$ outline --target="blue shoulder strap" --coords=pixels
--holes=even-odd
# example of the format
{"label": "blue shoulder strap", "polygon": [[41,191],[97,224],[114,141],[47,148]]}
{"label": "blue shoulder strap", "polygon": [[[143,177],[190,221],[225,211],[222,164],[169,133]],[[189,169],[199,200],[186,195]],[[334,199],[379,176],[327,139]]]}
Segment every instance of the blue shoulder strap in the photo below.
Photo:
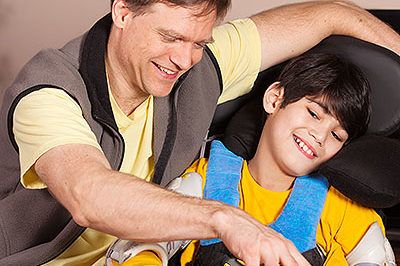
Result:
{"label": "blue shoulder strap", "polygon": [[[215,140],[211,143],[211,147],[206,176],[206,181],[204,191],[204,198],[216,200],[225,203],[229,205],[238,207],[239,205],[240,197],[238,188],[240,182],[243,159],[233,153],[224,146],[221,141]],[[200,240],[201,245],[209,245],[222,241],[219,239]]]}
{"label": "blue shoulder strap", "polygon": [[[269,226],[275,230],[282,234],[293,242],[300,252],[310,250],[316,246],[316,232],[317,228],[325,201],[328,188],[328,182],[324,176],[304,176],[296,178],[292,192],[282,212],[274,223]],[[241,172],[243,159],[230,151],[219,141],[212,141],[211,148],[206,177],[206,182],[204,190],[204,198],[209,199],[217,200],[235,207],[239,207],[240,195],[238,190],[241,177]],[[204,246],[213,244],[222,241],[219,239],[211,239],[209,240],[201,240],[200,243]]]}
{"label": "blue shoulder strap", "polygon": [[285,206],[278,218],[270,227],[277,231],[287,238],[292,241],[299,251],[302,253],[315,247],[316,245],[316,233],[321,214],[324,206],[328,188],[328,183],[326,177],[313,175],[314,176],[305,176],[297,177],[294,183],[293,189]]}

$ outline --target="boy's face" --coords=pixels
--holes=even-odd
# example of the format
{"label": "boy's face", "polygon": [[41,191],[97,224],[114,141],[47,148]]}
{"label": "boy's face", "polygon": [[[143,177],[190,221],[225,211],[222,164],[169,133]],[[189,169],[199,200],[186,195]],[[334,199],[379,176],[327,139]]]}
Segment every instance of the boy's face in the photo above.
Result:
{"label": "boy's face", "polygon": [[305,97],[296,102],[289,104],[284,108],[280,108],[283,92],[280,96],[275,97],[275,101],[270,106],[264,101],[264,106],[269,114],[270,113],[263,130],[262,144],[267,155],[266,161],[271,160],[271,167],[285,175],[294,176],[299,176],[308,174],[313,171],[326,161],[333,157],[342,147],[348,137],[347,133],[342,127],[339,122],[333,115],[328,113],[322,102],[317,99],[313,99]]}

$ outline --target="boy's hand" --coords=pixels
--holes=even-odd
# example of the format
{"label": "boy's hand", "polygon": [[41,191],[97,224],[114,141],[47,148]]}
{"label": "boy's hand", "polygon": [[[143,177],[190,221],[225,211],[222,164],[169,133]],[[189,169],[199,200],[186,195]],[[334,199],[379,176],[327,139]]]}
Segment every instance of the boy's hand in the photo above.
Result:
{"label": "boy's hand", "polygon": [[237,208],[229,207],[231,208],[224,208],[222,211],[215,213],[215,227],[218,233],[218,237],[222,240],[228,249],[238,258],[244,261],[248,265],[255,266],[262,265],[310,265],[307,261],[296,248],[293,243],[274,230],[258,222],[243,211]]}

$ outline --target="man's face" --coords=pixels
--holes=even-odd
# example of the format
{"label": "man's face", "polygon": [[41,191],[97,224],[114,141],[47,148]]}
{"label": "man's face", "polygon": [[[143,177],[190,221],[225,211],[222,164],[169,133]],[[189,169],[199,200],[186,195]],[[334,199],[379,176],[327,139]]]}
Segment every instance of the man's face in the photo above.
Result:
{"label": "man's face", "polygon": [[117,44],[116,51],[123,76],[130,88],[143,95],[165,96],[169,94],[176,80],[186,71],[201,60],[203,53],[203,49],[206,44],[212,41],[212,29],[216,21],[216,15],[215,11],[202,16],[196,16],[193,10],[199,10],[201,7],[190,9],[174,6],[169,6],[162,3],[158,3],[149,7],[144,14],[135,16],[132,11],[125,17],[124,26],[121,30],[119,44]]}
{"label": "man's face", "polygon": [[262,140],[266,145],[267,152],[273,164],[272,168],[284,175],[293,176],[301,176],[312,172],[324,162],[333,157],[342,147],[348,137],[347,133],[342,127],[339,122],[333,115],[329,114],[323,103],[315,99],[302,98],[298,101],[290,104],[283,108],[277,108],[267,119],[263,134],[264,136]]}

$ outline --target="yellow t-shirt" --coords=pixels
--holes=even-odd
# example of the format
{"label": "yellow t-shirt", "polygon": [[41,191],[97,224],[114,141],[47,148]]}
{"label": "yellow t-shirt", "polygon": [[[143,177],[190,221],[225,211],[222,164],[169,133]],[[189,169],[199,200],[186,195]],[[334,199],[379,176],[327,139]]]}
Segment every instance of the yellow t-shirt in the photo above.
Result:
{"label": "yellow t-shirt", "polygon": [[[374,210],[364,207],[354,202],[347,198],[331,186],[328,192],[326,200],[318,227],[316,239],[318,244],[324,249],[327,254],[326,266],[343,266],[348,265],[346,261],[345,256],[351,252],[366,232],[371,224],[377,221],[384,231],[384,227],[381,218]],[[247,162],[244,161],[239,189],[240,197],[239,207],[263,224],[267,225],[272,223],[276,220],[283,209],[290,194],[291,190],[280,192],[271,191],[260,186],[252,177],[248,169]],[[143,253],[122,264],[122,266],[157,265],[162,265],[158,257],[152,252]],[[198,172],[203,178],[203,188],[205,184],[207,166],[208,164],[207,159],[203,158],[195,162],[186,172]],[[181,258],[181,265],[185,265],[192,260],[198,246],[198,241],[192,241],[190,245],[184,251]],[[145,262],[149,264],[139,264]]]}
{"label": "yellow t-shirt", "polygon": [[[331,187],[328,192],[326,200],[318,227],[316,239],[318,244],[327,252],[327,259],[325,265],[330,265],[334,266],[343,265],[347,265],[345,257],[358,243],[373,222],[378,221],[383,231],[384,227],[380,217],[374,210],[364,207],[350,200],[335,189]],[[239,207],[248,213],[263,224],[269,225],[276,220],[283,209],[291,191],[277,192],[271,191],[260,186],[252,177],[248,169],[247,162],[243,162],[242,175],[239,189],[241,197]],[[200,159],[191,166],[186,172],[198,172],[203,178],[203,183],[205,183],[207,164],[207,159]],[[184,253],[181,260],[183,265],[191,260],[197,243],[193,242]]]}
{"label": "yellow t-shirt", "polygon": [[[19,149],[21,170],[21,182],[26,188],[39,189],[47,187],[40,180],[32,167],[38,158],[47,151],[57,146],[74,143],[91,145],[101,150],[95,136],[83,116],[80,107],[68,94],[61,90],[52,88],[45,88],[31,93],[20,100],[14,113],[13,130]],[[261,59],[261,43],[256,26],[249,18],[228,23],[215,28],[213,33],[214,43],[209,45],[215,56],[221,70],[224,87],[218,103],[222,103],[240,96],[248,92],[251,88],[260,69]],[[114,115],[119,129],[125,141],[125,153],[120,171],[131,174],[150,181],[154,168],[154,164],[152,147],[153,109],[153,100],[151,96],[143,103],[128,117],[121,111],[110,93],[110,99]],[[107,248],[115,238],[88,228],[60,257],[48,264],[51,265],[100,265],[104,264],[104,255]]]}

